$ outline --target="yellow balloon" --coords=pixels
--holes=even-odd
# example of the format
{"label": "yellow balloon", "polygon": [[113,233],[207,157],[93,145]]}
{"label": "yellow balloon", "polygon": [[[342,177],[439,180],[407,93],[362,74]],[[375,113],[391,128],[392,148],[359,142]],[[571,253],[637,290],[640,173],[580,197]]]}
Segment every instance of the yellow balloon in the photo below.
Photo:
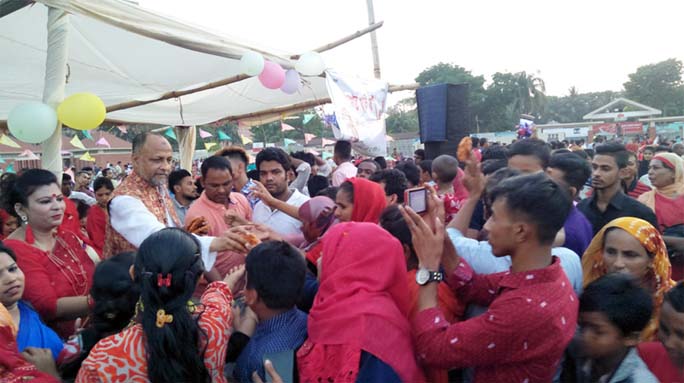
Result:
{"label": "yellow balloon", "polygon": [[74,129],[81,130],[89,130],[97,128],[105,120],[106,114],[106,108],[102,100],[96,95],[89,93],[77,93],[68,97],[58,106],[57,111],[58,119],[64,124]]}

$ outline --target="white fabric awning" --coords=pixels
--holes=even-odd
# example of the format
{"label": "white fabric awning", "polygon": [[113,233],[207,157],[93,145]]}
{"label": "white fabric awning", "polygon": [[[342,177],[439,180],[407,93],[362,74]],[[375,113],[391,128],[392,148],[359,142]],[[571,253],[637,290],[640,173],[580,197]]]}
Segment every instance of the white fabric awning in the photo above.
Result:
{"label": "white fabric awning", "polygon": [[[208,32],[202,29],[158,14],[122,0],[37,0],[37,4],[25,7],[0,19],[0,100],[0,120],[5,120],[10,110],[23,101],[41,101],[45,79],[47,40],[47,6],[63,9],[71,14],[68,41],[68,81],[66,87],[66,96],[79,92],[90,92],[99,95],[107,106],[129,101],[153,99],[167,92],[195,88],[201,85],[239,75],[239,59],[248,49],[262,53],[266,59],[277,62],[286,68],[295,66],[289,54],[267,50],[246,42]],[[297,104],[328,97],[324,78],[308,77],[300,91],[293,95],[263,87],[257,78],[249,78],[226,86],[133,108],[109,113],[106,118],[119,121],[168,125],[193,125],[209,123],[223,118],[265,111],[271,108]]]}

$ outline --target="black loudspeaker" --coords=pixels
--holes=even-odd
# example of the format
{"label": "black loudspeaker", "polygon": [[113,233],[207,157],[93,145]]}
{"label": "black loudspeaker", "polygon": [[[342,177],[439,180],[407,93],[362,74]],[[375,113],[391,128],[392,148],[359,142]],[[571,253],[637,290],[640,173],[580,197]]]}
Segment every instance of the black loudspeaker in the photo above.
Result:
{"label": "black loudspeaker", "polygon": [[468,100],[469,84],[438,84],[417,88],[416,92],[421,142],[425,144],[426,159],[433,159],[442,154],[448,154],[456,157],[458,145],[462,138],[469,135],[469,125]]}

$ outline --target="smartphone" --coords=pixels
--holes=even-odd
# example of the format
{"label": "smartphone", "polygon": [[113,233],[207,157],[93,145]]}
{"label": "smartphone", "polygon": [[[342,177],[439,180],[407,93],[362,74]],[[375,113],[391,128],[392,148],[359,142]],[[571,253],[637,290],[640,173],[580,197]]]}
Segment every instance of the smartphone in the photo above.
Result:
{"label": "smartphone", "polygon": [[416,188],[412,188],[405,191],[404,201],[405,205],[409,207],[418,214],[423,213],[427,211],[427,199],[428,193],[426,187],[420,187]]}

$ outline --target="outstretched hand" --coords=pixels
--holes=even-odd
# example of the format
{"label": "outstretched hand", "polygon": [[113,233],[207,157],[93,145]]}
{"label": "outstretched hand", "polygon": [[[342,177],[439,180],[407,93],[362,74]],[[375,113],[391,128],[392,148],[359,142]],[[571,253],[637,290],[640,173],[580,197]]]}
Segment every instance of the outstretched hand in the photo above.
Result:
{"label": "outstretched hand", "polygon": [[241,264],[230,269],[223,280],[223,282],[227,284],[231,292],[235,293],[235,287],[237,283],[245,274],[245,264]]}
{"label": "outstretched hand", "polygon": [[264,202],[267,206],[271,207],[276,198],[272,196],[266,187],[259,181],[253,180],[254,185],[251,189],[252,195],[257,198]]}
{"label": "outstretched hand", "polygon": [[464,186],[469,193],[469,196],[473,198],[479,198],[484,192],[486,183],[486,179],[481,170],[481,163],[472,155],[471,158],[466,161],[466,165],[464,175],[462,182]]}
{"label": "outstretched hand", "polygon": [[[401,207],[400,210],[411,232],[413,246],[419,261],[420,266],[432,270],[437,270],[441,263],[443,252],[445,233],[443,220],[438,217],[432,218],[434,214],[428,214],[424,219],[408,207]],[[430,221],[434,219],[431,226],[425,219]]]}

